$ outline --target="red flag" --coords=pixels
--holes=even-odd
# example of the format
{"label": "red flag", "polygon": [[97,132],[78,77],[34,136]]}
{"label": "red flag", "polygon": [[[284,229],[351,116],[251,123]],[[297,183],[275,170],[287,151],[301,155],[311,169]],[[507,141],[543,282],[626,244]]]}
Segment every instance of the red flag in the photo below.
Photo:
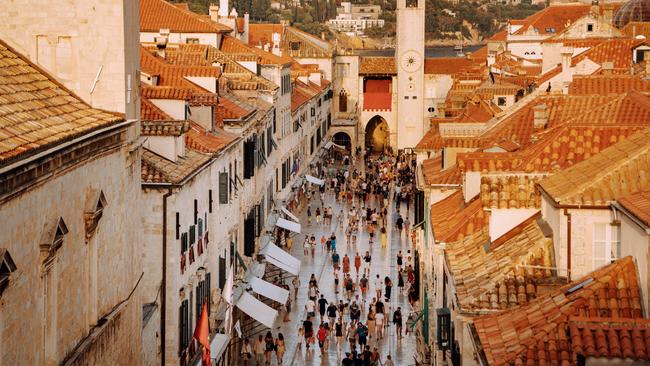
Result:
{"label": "red flag", "polygon": [[204,303],[202,307],[201,315],[194,332],[194,337],[202,347],[202,366],[211,366],[210,348],[209,331],[208,314],[207,307],[207,303]]}

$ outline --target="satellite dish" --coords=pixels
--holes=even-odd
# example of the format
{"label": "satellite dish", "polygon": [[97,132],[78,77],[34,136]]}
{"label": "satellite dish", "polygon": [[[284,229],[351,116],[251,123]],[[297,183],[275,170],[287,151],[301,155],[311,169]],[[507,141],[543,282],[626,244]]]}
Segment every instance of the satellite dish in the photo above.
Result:
{"label": "satellite dish", "polygon": [[647,38],[643,35],[637,35],[635,38],[635,39],[640,40],[644,40]]}

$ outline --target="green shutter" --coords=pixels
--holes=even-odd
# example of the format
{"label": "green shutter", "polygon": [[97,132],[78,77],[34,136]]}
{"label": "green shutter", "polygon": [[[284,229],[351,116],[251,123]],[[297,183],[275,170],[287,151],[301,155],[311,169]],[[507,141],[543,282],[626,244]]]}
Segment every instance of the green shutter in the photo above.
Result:
{"label": "green shutter", "polygon": [[224,172],[220,172],[219,175],[219,203],[222,204],[227,204],[228,202],[228,173]]}

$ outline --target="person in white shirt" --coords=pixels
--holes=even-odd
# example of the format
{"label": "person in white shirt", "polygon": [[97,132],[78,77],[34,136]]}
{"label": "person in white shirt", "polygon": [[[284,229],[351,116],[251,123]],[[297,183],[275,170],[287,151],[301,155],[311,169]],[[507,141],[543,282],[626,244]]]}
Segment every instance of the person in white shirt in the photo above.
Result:
{"label": "person in white shirt", "polygon": [[310,299],[309,299],[306,304],[305,307],[307,314],[310,317],[314,317],[315,315],[315,308],[316,306],[314,301]]}
{"label": "person in white shirt", "polygon": [[374,282],[376,293],[377,300],[381,298],[383,282],[380,277],[378,273]]}

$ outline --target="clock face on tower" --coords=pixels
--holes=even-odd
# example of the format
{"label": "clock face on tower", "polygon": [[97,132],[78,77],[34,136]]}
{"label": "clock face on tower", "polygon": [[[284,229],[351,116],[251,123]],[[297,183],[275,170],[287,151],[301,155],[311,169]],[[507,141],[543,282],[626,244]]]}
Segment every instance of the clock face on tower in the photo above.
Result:
{"label": "clock face on tower", "polygon": [[413,50],[408,50],[402,54],[400,61],[400,65],[404,71],[409,72],[414,72],[420,69],[422,62],[422,57],[417,51]]}

